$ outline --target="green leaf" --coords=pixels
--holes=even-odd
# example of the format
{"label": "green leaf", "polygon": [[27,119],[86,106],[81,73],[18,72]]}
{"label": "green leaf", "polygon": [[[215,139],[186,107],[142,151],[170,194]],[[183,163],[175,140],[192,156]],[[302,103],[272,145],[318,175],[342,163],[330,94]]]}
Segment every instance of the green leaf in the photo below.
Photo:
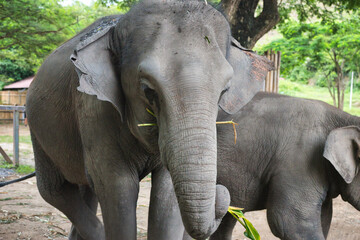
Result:
{"label": "green leaf", "polygon": [[251,238],[252,239],[254,240],[261,239],[259,234],[253,225],[248,219],[244,218],[243,218],[248,231],[246,232]]}
{"label": "green leaf", "polygon": [[205,36],[204,38],[210,45],[210,41],[208,37],[209,36]]}
{"label": "green leaf", "polygon": [[255,228],[249,220],[245,218],[241,208],[238,208],[229,206],[228,212],[238,220],[239,222],[245,229],[244,235],[248,238],[252,240],[260,240],[261,238],[259,234]]}

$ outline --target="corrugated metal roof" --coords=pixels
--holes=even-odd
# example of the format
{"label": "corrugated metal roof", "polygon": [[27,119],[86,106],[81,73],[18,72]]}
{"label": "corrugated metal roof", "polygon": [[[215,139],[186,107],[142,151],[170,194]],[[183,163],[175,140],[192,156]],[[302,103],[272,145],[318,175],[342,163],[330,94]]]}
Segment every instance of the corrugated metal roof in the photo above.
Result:
{"label": "corrugated metal roof", "polygon": [[4,87],[3,89],[25,89],[29,88],[30,85],[34,78],[34,76],[32,76],[27,78],[26,78],[22,80],[15,82]]}

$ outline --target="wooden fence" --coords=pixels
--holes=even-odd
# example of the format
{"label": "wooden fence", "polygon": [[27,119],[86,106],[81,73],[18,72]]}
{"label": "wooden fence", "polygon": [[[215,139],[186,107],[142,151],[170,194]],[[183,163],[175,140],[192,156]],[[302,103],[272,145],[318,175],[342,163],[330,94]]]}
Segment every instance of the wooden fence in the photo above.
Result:
{"label": "wooden fence", "polygon": [[25,105],[26,101],[26,97],[27,91],[11,91],[7,90],[9,91],[0,91],[0,104],[3,105]]}
{"label": "wooden fence", "polygon": [[281,58],[281,52],[276,52],[268,50],[265,54],[265,58],[266,57],[271,61],[274,63],[274,70],[269,72],[268,73],[266,77],[265,84],[265,91],[268,92],[278,93],[279,85],[280,70]]}
{"label": "wooden fence", "polygon": [[[26,102],[26,97],[27,91],[0,91],[0,104],[3,105],[24,106]],[[0,121],[12,121],[13,117],[13,112],[6,111],[0,110]],[[20,114],[20,120],[23,121],[24,119],[24,114]]]}

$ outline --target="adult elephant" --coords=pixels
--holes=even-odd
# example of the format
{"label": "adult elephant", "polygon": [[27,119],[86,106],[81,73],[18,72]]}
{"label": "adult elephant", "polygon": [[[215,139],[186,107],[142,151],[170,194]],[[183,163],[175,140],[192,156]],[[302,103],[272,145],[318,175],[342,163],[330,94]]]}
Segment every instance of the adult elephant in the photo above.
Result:
{"label": "adult elephant", "polygon": [[[327,237],[332,217],[332,199],[339,195],[360,211],[360,177],[359,171],[360,127],[360,118],[346,113],[323,102],[312,100],[296,98],[268,93],[257,93],[254,98],[237,113],[230,116],[222,112],[218,115],[219,119],[233,118],[239,125],[237,129],[238,138],[235,146],[233,141],[234,135],[232,129],[218,128],[218,172],[217,183],[224,185],[231,193],[231,205],[244,208],[244,212],[267,209],[267,219],[272,232],[276,236],[284,240],[307,239],[323,240]],[[227,214],[217,230],[209,239],[214,240],[231,240],[232,231],[236,221],[231,215]]]}
{"label": "adult elephant", "polygon": [[[173,183],[183,222],[187,231],[196,239],[204,239],[216,230],[230,202],[228,190],[220,185],[216,185],[216,170],[217,148],[216,121],[219,105],[225,112],[235,112],[263,87],[263,79],[270,66],[267,61],[248,51],[243,51],[237,42],[231,38],[228,24],[223,15],[202,1],[159,1],[143,1],[123,16],[111,16],[100,19],[54,51],[43,64],[29,90],[27,100],[27,111],[34,149],[38,188],[43,198],[64,213],[74,223],[69,239],[136,239],[136,203],[140,179],[152,172],[153,181],[152,196],[153,210],[149,217],[156,214],[156,194],[166,188],[162,183],[166,175],[161,163],[169,170]],[[104,228],[95,215],[98,200],[103,214]],[[138,127],[138,123],[157,123],[154,127]],[[167,238],[158,231],[153,230],[149,230],[158,233],[157,239]],[[178,222],[169,220],[168,225],[181,226]],[[154,112],[154,117],[147,112],[147,108]]]}

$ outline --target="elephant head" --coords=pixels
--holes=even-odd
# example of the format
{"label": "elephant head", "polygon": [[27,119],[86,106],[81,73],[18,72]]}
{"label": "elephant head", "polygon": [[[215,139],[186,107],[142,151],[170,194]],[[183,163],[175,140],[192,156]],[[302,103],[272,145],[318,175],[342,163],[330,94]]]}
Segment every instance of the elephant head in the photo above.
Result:
{"label": "elephant head", "polygon": [[360,158],[360,128],[355,126],[350,126],[333,130],[329,135],[326,141],[324,156],[333,166],[343,179],[339,184],[339,190],[341,195],[343,199],[353,205],[356,209],[360,211],[360,174],[358,174],[359,170]]}
{"label": "elephant head", "polygon": [[[237,111],[252,98],[255,93],[263,89],[265,76],[271,66],[267,60],[245,50],[231,37],[229,26],[223,15],[210,6],[201,1],[144,1],[134,7],[124,16],[108,18],[94,33],[86,36],[78,46],[71,58],[75,65],[80,77],[79,91],[96,96],[100,100],[111,102],[128,126],[131,132],[149,152],[160,152],[162,162],[168,169],[172,178],[181,213],[186,230],[193,238],[204,239],[215,231],[229,205],[230,197],[226,188],[216,184],[216,164],[217,150],[216,121],[219,105],[226,113],[232,113]],[[157,122],[155,127],[138,127],[139,123]],[[156,117],[149,114],[145,108],[151,109]]]}

